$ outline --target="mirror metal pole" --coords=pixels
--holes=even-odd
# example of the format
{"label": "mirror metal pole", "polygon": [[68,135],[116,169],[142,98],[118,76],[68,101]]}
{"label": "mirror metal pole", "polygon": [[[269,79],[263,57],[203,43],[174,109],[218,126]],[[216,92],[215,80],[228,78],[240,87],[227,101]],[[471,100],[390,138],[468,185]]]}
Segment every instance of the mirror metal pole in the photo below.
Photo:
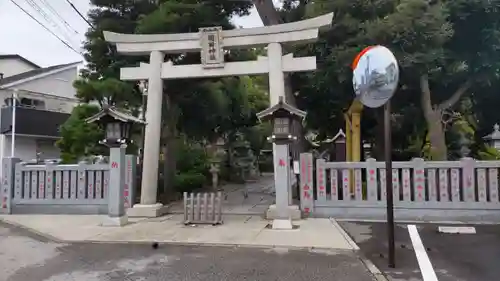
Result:
{"label": "mirror metal pole", "polygon": [[395,268],[395,237],[394,230],[395,232],[394,219],[393,193],[392,182],[392,144],[391,121],[391,103],[389,99],[384,106],[384,128],[385,150],[386,183],[387,217],[388,251],[388,266],[391,268]]}

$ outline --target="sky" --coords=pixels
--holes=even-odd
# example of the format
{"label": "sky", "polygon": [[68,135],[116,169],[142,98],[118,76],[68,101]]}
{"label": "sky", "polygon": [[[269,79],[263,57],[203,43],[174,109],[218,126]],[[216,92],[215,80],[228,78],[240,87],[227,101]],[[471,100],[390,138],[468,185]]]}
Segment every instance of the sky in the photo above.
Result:
{"label": "sky", "polygon": [[[81,52],[81,43],[84,39],[84,35],[89,26],[73,9],[68,3],[72,3],[85,17],[90,7],[89,0],[0,0],[0,54],[18,54],[31,61],[43,67],[60,64],[82,61],[82,56],[77,52]],[[250,16],[233,18],[235,25],[247,28],[262,26],[262,23],[254,7]],[[76,52],[69,47],[65,45],[13,3],[16,3],[32,16],[71,46]]]}

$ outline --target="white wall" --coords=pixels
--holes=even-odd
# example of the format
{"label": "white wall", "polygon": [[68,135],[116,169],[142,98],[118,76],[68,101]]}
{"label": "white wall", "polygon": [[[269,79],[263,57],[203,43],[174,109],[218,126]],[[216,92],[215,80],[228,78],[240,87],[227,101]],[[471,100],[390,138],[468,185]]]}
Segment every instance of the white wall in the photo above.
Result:
{"label": "white wall", "polygon": [[[37,139],[33,137],[15,136],[15,157],[19,158],[23,161],[28,161],[36,158],[37,153],[41,151],[41,159],[52,159],[60,157],[60,151],[55,145],[56,140],[42,139]],[[11,147],[12,139],[10,135],[5,135],[4,138],[3,157],[11,157]]]}
{"label": "white wall", "polygon": [[35,69],[36,68],[18,59],[12,58],[6,58],[4,59],[0,59],[0,73],[4,73],[4,78],[25,72]]}

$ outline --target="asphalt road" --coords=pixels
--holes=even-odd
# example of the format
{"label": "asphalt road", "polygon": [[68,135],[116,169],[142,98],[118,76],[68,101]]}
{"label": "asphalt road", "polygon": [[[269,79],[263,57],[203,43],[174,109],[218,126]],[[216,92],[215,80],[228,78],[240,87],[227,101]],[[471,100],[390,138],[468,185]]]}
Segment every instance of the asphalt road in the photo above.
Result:
{"label": "asphalt road", "polygon": [[[446,234],[438,232],[438,226],[450,226],[443,224],[417,224],[418,232],[437,277],[438,281],[493,281],[500,280],[500,268],[498,264],[500,257],[500,226],[475,226],[477,234]],[[406,224],[396,224],[396,268],[387,268],[387,246],[386,225],[382,223],[356,223],[340,222],[344,228],[360,247],[365,256],[369,259],[387,275],[390,280],[413,281],[423,280],[412,242]]]}
{"label": "asphalt road", "polygon": [[369,281],[375,280],[353,252],[304,251],[281,249],[236,248],[222,247],[195,247],[162,245],[156,250],[149,245],[127,244],[81,244],[67,245],[50,242],[20,229],[11,227],[0,223],[0,281],[128,281],[132,280],[139,281],[167,280],[172,281],[182,280],[197,281],[217,281],[226,280],[230,281],[251,280],[265,281],[270,280],[296,281],[303,280],[311,281],[318,280]]}

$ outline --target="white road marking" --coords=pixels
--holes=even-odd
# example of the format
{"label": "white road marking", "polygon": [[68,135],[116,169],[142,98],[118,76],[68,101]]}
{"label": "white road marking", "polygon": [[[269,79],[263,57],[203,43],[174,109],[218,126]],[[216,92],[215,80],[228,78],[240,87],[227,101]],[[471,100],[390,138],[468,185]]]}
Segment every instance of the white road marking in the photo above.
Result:
{"label": "white road marking", "polygon": [[408,231],[420,269],[424,281],[438,281],[436,274],[429,258],[426,250],[419,235],[416,225],[408,225]]}
{"label": "white road marking", "polygon": [[439,225],[438,230],[440,233],[457,234],[476,234],[476,230],[475,227],[460,227],[444,226],[440,226]]}

